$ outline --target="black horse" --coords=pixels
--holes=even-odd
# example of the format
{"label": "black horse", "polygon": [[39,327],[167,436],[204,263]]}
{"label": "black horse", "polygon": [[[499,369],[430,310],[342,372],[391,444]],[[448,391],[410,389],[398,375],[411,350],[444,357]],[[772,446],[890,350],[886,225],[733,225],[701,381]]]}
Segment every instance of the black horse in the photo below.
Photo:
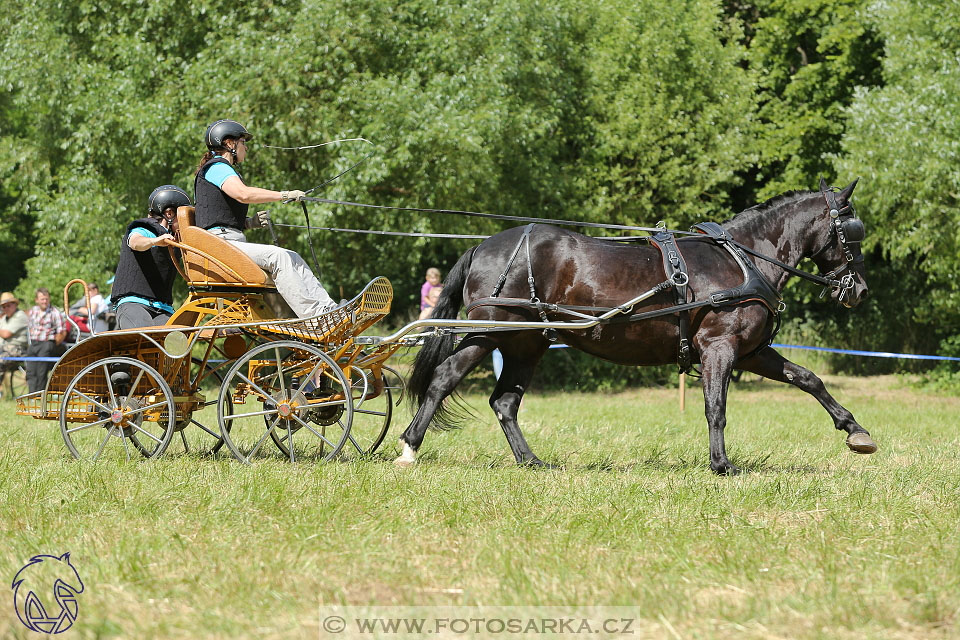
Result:
{"label": "black horse", "polygon": [[[519,465],[544,465],[530,449],[517,423],[518,406],[541,358],[553,339],[612,362],[629,365],[661,365],[677,361],[683,333],[689,338],[688,361],[701,365],[712,469],[721,475],[739,472],[726,456],[724,440],[726,398],[732,371],[736,368],[793,385],[816,397],[833,419],[836,429],[847,432],[846,444],[857,453],[873,453],[877,447],[865,429],[826,390],[821,380],[808,370],[788,361],[769,346],[777,319],[779,293],[802,259],[810,258],[827,277],[807,276],[831,287],[831,298],[851,308],[867,297],[860,243],[864,229],[849,200],[857,181],[836,192],[821,182],[821,191],[790,192],[743,211],[708,235],[684,237],[667,249],[594,238],[547,225],[514,228],[495,235],[464,254],[448,275],[433,318],[455,319],[464,303],[470,320],[516,321],[575,320],[623,305],[642,292],[654,289],[658,292],[624,312],[623,322],[608,321],[586,330],[483,331],[467,334],[454,349],[454,335],[428,337],[418,356],[408,385],[418,411],[399,441],[403,451],[396,464],[412,464],[432,419],[441,427],[454,424],[443,403],[466,374],[498,347],[503,357],[503,371],[489,400]],[[674,249],[687,264],[682,278],[662,257]],[[689,308],[650,317],[652,311],[676,307],[682,299]]]}

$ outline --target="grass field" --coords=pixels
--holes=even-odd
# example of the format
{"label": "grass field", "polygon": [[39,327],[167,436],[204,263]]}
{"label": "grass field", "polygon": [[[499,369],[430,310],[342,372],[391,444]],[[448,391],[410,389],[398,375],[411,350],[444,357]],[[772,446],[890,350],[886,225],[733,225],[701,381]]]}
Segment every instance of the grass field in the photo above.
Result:
{"label": "grass field", "polygon": [[[479,415],[475,424],[459,432],[428,433],[417,467],[404,470],[383,460],[321,464],[268,462],[246,468],[226,458],[212,460],[184,454],[176,439],[163,460],[82,465],[69,458],[55,423],[17,417],[8,401],[1,403],[0,455],[2,568],[8,582],[32,555],[69,552],[85,584],[77,624],[64,637],[321,638],[319,603],[475,605],[625,605],[637,614],[633,637],[670,638],[928,638],[960,635],[960,437],[956,428],[960,399],[911,390],[894,376],[868,379],[828,378],[828,386],[873,434],[881,450],[871,457],[851,454],[816,401],[797,390],[761,380],[732,387],[726,443],[733,463],[753,471],[744,477],[720,478],[710,473],[700,390],[689,389],[686,413],[680,414],[674,389],[640,390],[613,395],[566,393],[528,396],[520,412],[530,446],[544,459],[566,465],[560,472],[514,468],[506,442],[482,396],[467,396]],[[34,638],[16,619],[10,591],[0,610],[0,637]],[[385,450],[391,453],[406,414],[396,419]]]}

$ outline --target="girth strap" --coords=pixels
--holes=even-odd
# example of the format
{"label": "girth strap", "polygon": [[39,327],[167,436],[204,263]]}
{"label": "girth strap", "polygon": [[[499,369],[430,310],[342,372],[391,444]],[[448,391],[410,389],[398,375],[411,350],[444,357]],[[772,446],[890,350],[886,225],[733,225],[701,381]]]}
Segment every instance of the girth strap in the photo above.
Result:
{"label": "girth strap", "polygon": [[684,309],[679,309],[687,302],[687,286],[689,279],[685,262],[672,232],[664,230],[652,235],[649,239],[651,243],[658,248],[662,255],[664,270],[668,281],[673,284],[677,312],[679,336],[678,357],[678,366],[681,372],[685,372],[690,369],[692,361],[689,337],[689,313]]}

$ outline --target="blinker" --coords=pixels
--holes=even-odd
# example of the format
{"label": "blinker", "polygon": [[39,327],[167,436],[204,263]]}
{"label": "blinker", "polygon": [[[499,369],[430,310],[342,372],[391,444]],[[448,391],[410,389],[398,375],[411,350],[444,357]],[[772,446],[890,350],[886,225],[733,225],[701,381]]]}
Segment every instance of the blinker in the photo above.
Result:
{"label": "blinker", "polygon": [[863,222],[858,218],[852,218],[852,217],[840,222],[843,235],[846,242],[855,243],[861,242],[865,237],[865,228]]}

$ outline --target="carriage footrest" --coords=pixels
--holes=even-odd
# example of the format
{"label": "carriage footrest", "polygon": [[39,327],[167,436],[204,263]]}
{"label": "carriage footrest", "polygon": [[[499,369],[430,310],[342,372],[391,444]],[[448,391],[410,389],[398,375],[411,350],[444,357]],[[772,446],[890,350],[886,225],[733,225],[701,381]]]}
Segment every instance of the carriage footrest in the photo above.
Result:
{"label": "carriage footrest", "polygon": [[352,300],[323,314],[309,318],[278,321],[264,323],[253,331],[263,334],[281,335],[301,341],[327,345],[339,344],[358,335],[388,314],[391,307],[393,292],[392,286],[387,278],[380,276],[375,278]]}
{"label": "carriage footrest", "polygon": [[52,411],[48,409],[51,400],[55,400],[55,405],[59,403],[59,394],[48,394],[48,396],[56,395],[56,398],[50,397],[45,399],[43,390],[16,397],[16,401],[17,407],[15,412],[19,415],[24,415],[31,416],[38,419],[48,419],[56,417],[56,405]]}

